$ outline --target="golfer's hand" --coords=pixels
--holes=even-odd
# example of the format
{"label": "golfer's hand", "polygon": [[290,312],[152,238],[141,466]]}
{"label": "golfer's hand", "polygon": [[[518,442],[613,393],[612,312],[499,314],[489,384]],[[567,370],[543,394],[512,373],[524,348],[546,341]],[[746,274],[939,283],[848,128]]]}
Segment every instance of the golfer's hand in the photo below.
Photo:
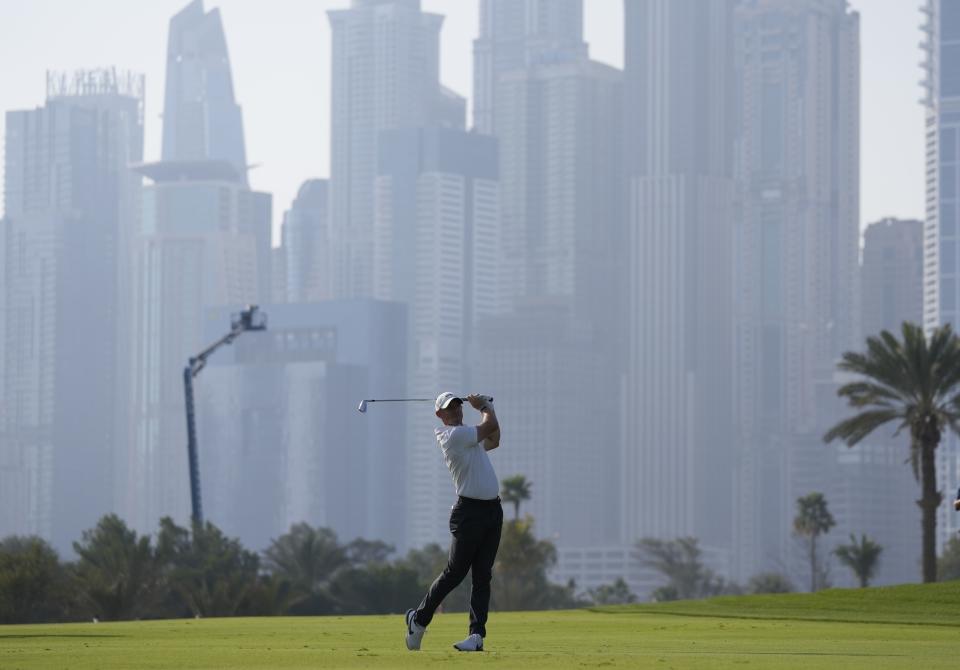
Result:
{"label": "golfer's hand", "polygon": [[469,394],[466,399],[474,409],[481,411],[487,407],[489,403],[487,399],[481,395],[475,394]]}

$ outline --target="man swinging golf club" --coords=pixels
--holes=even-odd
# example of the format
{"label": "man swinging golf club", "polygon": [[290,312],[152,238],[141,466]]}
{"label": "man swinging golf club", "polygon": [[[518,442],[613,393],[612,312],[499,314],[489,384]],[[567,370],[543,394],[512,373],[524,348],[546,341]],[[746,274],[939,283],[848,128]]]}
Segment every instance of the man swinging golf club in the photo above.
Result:
{"label": "man swinging golf club", "polygon": [[409,650],[419,650],[423,636],[436,610],[445,598],[464,578],[472,568],[472,587],[469,617],[469,636],[453,646],[460,651],[482,651],[489,606],[492,569],[499,545],[503,519],[498,480],[486,452],[499,447],[499,424],[491,402],[483,396],[469,395],[465,400],[482,413],[481,423],[476,426],[463,426],[463,400],[445,391],[437,397],[435,404],[436,415],[444,424],[435,429],[436,438],[454,482],[458,498],[451,511],[449,527],[453,536],[447,565],[430,587],[420,605],[406,612],[406,645]]}

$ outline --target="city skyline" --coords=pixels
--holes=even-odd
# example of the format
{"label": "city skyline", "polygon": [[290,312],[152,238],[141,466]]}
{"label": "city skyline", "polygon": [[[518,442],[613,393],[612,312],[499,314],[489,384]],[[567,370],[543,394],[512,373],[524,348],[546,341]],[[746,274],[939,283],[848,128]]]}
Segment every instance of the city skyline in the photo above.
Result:
{"label": "city skyline", "polygon": [[[902,480],[891,442],[880,459],[823,444],[823,433],[840,418],[838,357],[859,347],[862,295],[861,272],[861,176],[872,157],[863,151],[861,15],[848,0],[616,0],[623,12],[623,69],[594,58],[582,18],[608,0],[476,0],[483,26],[478,39],[463,38],[475,77],[472,92],[450,87],[442,0],[348,0],[320,4],[329,34],[328,128],[316,113],[309,127],[328,136],[330,178],[297,172],[294,199],[264,181],[250,135],[265,101],[273,106],[264,138],[299,134],[299,157],[321,155],[301,126],[298,93],[318,90],[322,60],[273,52],[270,31],[303,17],[295,0],[268,16],[253,71],[272,71],[283,90],[239,86],[248,33],[232,30],[228,5],[239,15],[251,5],[180,0],[155,22],[167,31],[160,160],[144,150],[143,125],[130,147],[101,143],[92,121],[69,136],[42,120],[75,81],[75,105],[101,105],[97,76],[112,85],[120,66],[47,76],[46,105],[6,109],[4,190],[8,215],[0,223],[0,408],[53,398],[50,431],[65,437],[45,451],[21,448],[32,435],[29,413],[0,414],[0,453],[22,480],[33,472],[50,482],[82,451],[98,448],[97,427],[115,425],[113,497],[96,505],[122,514],[142,533],[160,516],[186,517],[182,366],[241,304],[280,314],[275,331],[234,349],[234,367],[208,372],[199,388],[201,455],[217,517],[258,544],[300,519],[358,537],[388,540],[403,550],[446,539],[450,482],[431,436],[436,417],[418,404],[367,417],[352,410],[357,397],[431,399],[440,389],[495,394],[510,441],[491,458],[501,478],[520,473],[534,482],[537,532],[567,550],[599,545],[614,559],[642,538],[697,537],[714,571],[742,582],[768,568],[802,577],[805,563],[790,539],[793,502],[813,490],[843,497],[837,532],[866,527],[882,541],[901,532],[862,506],[867,491]],[[944,133],[905,133],[928,144],[928,194],[925,234],[942,244],[924,271],[943,280],[924,287],[931,326],[956,318],[955,226],[957,113],[930,103],[939,86],[960,98],[950,31],[939,59],[929,59],[930,115]],[[116,312],[83,322],[113,334],[76,344],[60,332],[115,294]],[[83,417],[90,432],[73,444],[68,409],[82,399],[112,407],[114,417]],[[83,349],[117,359],[99,366],[105,391],[78,392]],[[50,537],[53,506],[71,490],[53,483],[38,498],[38,532]],[[144,123],[142,82],[134,110],[117,111],[117,123]],[[28,375],[34,350],[58,376]],[[266,500],[239,513],[244,492],[263,488]],[[35,322],[56,327],[55,357]],[[70,227],[45,224],[75,216],[79,205],[90,215]],[[908,548],[888,579],[911,571]],[[637,573],[630,587],[645,594],[653,584]],[[128,181],[129,198],[99,186]],[[55,256],[25,255],[24,239]],[[103,288],[69,279],[76,276],[104,277]],[[30,471],[20,454],[48,456]],[[62,516],[65,532],[90,523]],[[883,280],[897,282],[901,270],[885,265]],[[914,313],[909,297],[889,312]],[[938,21],[940,2],[929,0],[929,20]]]}
{"label": "city skyline", "polygon": [[[208,9],[221,9],[233,71],[235,94],[243,110],[248,162],[260,166],[249,173],[254,189],[274,194],[273,241],[278,245],[281,220],[305,179],[329,177],[330,111],[330,33],[326,10],[347,8],[350,0],[291,0],[270,6],[245,0],[208,1]],[[0,109],[31,109],[42,105],[45,70],[70,71],[104,66],[146,74],[145,161],[159,160],[168,19],[188,5],[187,0],[159,0],[145,5],[114,0],[93,0],[80,6],[55,0],[39,0],[2,8],[10,19],[0,24],[0,57],[19,65],[7,73],[0,91]],[[888,217],[921,218],[924,206],[923,155],[920,52],[921,4],[896,0],[851,0],[851,8],[861,12],[862,50],[862,128],[861,230],[870,222]],[[441,82],[473,103],[473,41],[479,33],[479,2],[456,0],[422,0],[423,10],[445,16],[441,33]],[[584,31],[592,59],[623,68],[623,0],[585,0]],[[88,38],[106,18],[127,29],[102,40]],[[51,43],[38,49],[38,36],[49,36]],[[914,128],[916,132],[888,133],[890,128]],[[60,32],[49,23],[48,17],[57,15]],[[277,114],[286,120],[276,128]],[[263,49],[264,40],[275,48]]]}

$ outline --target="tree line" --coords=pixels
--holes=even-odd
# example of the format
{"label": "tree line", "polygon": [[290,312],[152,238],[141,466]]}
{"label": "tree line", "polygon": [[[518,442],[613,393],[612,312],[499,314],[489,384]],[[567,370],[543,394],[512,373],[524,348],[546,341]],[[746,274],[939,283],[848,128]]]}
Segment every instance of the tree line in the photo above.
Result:
{"label": "tree line", "polygon": [[[683,537],[670,540],[644,538],[637,543],[642,563],[663,575],[668,582],[652,592],[652,600],[659,601],[706,598],[721,595],[730,595],[792,592],[797,589],[788,576],[775,571],[760,573],[754,576],[744,585],[727,580],[710,569],[704,563],[698,540],[692,537]],[[810,592],[829,587],[829,571],[821,553],[819,538],[834,526],[835,522],[823,494],[815,492],[797,499],[797,513],[793,522],[794,535],[804,544],[810,566]],[[877,568],[882,548],[865,535],[858,539],[851,534],[850,543],[837,546],[832,553],[854,573],[861,587],[867,587]]]}
{"label": "tree line", "polygon": [[[210,522],[186,528],[164,517],[155,536],[138,534],[114,514],[104,516],[73,545],[77,559],[64,562],[47,542],[37,537],[10,536],[0,541],[0,624],[102,620],[107,621],[195,617],[311,615],[398,614],[417,604],[448,560],[447,549],[434,543],[396,557],[394,547],[381,541],[359,538],[343,544],[334,531],[299,522],[260,553],[251,551]],[[530,483],[520,476],[504,480],[504,502],[514,505],[514,519],[505,522],[492,585],[491,605],[498,610],[541,610],[635,601],[623,580],[578,594],[574,583],[554,584],[547,577],[557,558],[555,545],[535,536],[533,518],[519,516],[519,505],[530,497]],[[469,577],[443,602],[444,611],[468,611],[471,583]]]}

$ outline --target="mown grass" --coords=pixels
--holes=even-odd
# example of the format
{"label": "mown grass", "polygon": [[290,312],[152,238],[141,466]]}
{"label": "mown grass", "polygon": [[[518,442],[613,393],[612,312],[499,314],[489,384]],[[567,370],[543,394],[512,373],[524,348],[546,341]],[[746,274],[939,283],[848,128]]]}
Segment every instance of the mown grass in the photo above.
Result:
{"label": "mown grass", "polygon": [[421,653],[405,651],[402,616],[232,619],[218,619],[0,627],[0,668],[441,668],[483,665],[504,668],[574,668],[595,667],[664,668],[956,668],[960,662],[960,583],[861,590],[834,590],[817,594],[720,598],[704,601],[556,612],[492,613],[485,653],[461,655],[450,646],[466,634],[466,614],[439,614],[429,629]]}
{"label": "mown grass", "polygon": [[626,611],[648,614],[671,614],[675,615],[771,619],[788,619],[838,622],[893,623],[909,625],[960,626],[960,580],[934,584],[911,584],[880,588],[858,589],[830,589],[811,594],[765,595],[753,596],[725,596],[703,601],[682,601],[667,603],[633,605],[628,608],[599,608],[598,611],[622,613]]}

